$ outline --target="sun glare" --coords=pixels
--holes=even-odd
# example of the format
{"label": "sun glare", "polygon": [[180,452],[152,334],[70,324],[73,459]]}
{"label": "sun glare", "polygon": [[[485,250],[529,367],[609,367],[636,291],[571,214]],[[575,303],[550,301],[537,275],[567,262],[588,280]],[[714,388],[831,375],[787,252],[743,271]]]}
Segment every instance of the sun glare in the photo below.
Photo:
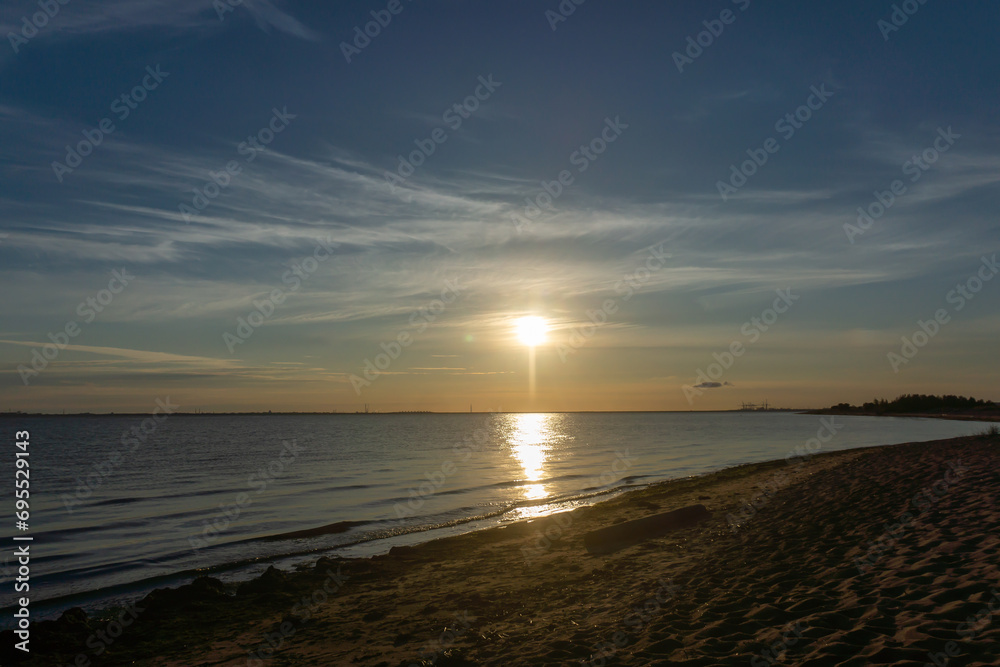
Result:
{"label": "sun glare", "polygon": [[516,327],[518,338],[525,345],[533,347],[541,344],[545,342],[546,338],[547,325],[543,318],[536,316],[530,316],[528,317],[523,317],[517,320]]}

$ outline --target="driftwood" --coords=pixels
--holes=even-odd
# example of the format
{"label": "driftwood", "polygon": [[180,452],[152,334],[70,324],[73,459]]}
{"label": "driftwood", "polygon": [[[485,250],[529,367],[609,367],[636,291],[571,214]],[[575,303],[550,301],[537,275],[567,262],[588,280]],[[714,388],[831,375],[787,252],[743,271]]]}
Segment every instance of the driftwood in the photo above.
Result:
{"label": "driftwood", "polygon": [[662,536],[674,530],[693,526],[711,517],[712,513],[702,503],[614,525],[589,532],[584,535],[584,544],[588,552],[597,554],[610,553],[639,543],[646,540]]}

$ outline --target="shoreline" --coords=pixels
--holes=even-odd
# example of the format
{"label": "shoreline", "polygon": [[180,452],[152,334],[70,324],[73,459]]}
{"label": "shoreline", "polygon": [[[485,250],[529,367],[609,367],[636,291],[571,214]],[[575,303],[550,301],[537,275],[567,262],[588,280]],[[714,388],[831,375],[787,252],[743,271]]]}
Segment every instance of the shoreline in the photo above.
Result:
{"label": "shoreline", "polygon": [[[244,559],[237,558],[196,567],[179,569],[143,579],[111,584],[97,589],[69,592],[34,602],[36,619],[47,620],[57,618],[65,609],[81,606],[87,614],[99,613],[104,609],[131,599],[136,599],[159,587],[177,588],[205,575],[220,579],[229,587],[259,576],[270,565],[286,569],[299,567],[303,562],[311,562],[322,555],[345,558],[365,558],[384,553],[397,544],[411,545],[448,537],[457,532],[461,534],[491,529],[500,512],[484,516],[471,516],[442,523],[409,529],[399,534],[373,539],[363,538],[335,547],[302,546],[273,555]],[[635,483],[629,483],[613,488],[562,495],[559,500],[546,499],[528,503],[551,505],[546,511],[551,515],[573,509],[570,504],[585,506],[606,502],[610,497],[631,493],[649,486],[672,482],[670,478],[651,481],[648,477]],[[249,537],[248,541],[276,541],[283,536],[278,533]],[[296,534],[321,532],[331,526],[310,527],[291,531]],[[0,611],[13,613],[17,608],[11,604]],[[701,475],[715,474],[729,468],[697,473]],[[6,622],[0,626],[0,630],[10,627]],[[751,465],[768,461],[758,461],[740,465]],[[364,545],[377,545],[370,549]],[[877,448],[886,445],[870,445]]]}
{"label": "shoreline", "polygon": [[[698,476],[656,483],[574,511],[392,549],[388,554],[365,559],[321,558],[315,565],[290,573],[271,568],[259,578],[233,586],[206,577],[176,589],[158,589],[134,606],[140,610],[117,640],[105,645],[99,657],[86,642],[104,627],[115,627],[114,609],[92,618],[71,610],[58,619],[35,625],[33,648],[52,652],[24,664],[72,664],[81,653],[94,664],[126,664],[137,659],[157,665],[223,664],[230,665],[340,663],[389,666],[421,664],[435,653],[439,664],[579,664],[611,651],[622,664],[645,664],[654,657],[694,664],[727,664],[713,646],[732,635],[752,638],[775,629],[773,622],[758,627],[755,598],[766,594],[764,589],[735,602],[720,591],[728,568],[751,567],[750,583],[794,555],[799,559],[829,535],[790,536],[792,505],[823,490],[828,497],[860,482],[856,478],[882,475],[862,498],[845,496],[832,514],[863,515],[873,494],[897,493],[896,487],[919,485],[920,461],[973,456],[962,463],[996,491],[1000,443],[978,436],[818,453],[805,458],[745,464]],[[591,530],[693,504],[705,504],[713,513],[710,521],[603,556],[590,555],[582,548],[582,535]],[[693,590],[716,601],[722,614],[735,605],[752,620],[718,625],[704,638],[695,627],[679,632],[685,621],[672,606],[677,599],[688,605]],[[855,568],[850,552],[879,537],[881,525],[898,514],[898,501],[847,546],[841,556],[843,569]],[[647,603],[659,610],[647,620],[630,610]],[[522,663],[491,659],[506,652],[525,656]],[[966,495],[987,493],[968,484],[955,486]],[[993,562],[992,580],[982,584],[1000,585],[1000,574]],[[764,545],[764,555],[748,559],[748,550]],[[930,485],[942,474],[936,467],[925,481]],[[995,525],[1000,533],[1000,519],[995,508],[989,518]],[[776,613],[780,600],[772,600],[769,615],[787,617]],[[799,511],[816,511],[815,497]],[[786,545],[767,547],[766,535]],[[721,564],[717,572],[705,566],[712,561]],[[744,665],[755,652],[741,652]],[[697,653],[717,656],[704,663]]]}
{"label": "shoreline", "polygon": [[[116,584],[102,588],[71,593],[32,602],[33,615],[43,621],[53,620],[66,610],[75,607],[83,607],[86,614],[98,617],[120,607],[115,602],[126,599],[136,599],[159,588],[176,589],[189,585],[202,575],[222,580],[225,586],[232,588],[259,578],[260,574],[248,575],[248,571],[263,572],[267,567],[275,566],[286,571],[299,571],[305,562],[311,565],[324,555],[346,561],[362,560],[383,555],[397,546],[388,543],[405,540],[428,533],[436,535],[408,544],[397,545],[405,548],[416,547],[431,542],[500,528],[535,519],[523,519],[500,525],[487,525],[451,535],[447,532],[469,525],[489,522],[497,516],[475,516],[384,537],[348,543],[337,547],[311,547],[256,559],[237,560],[191,569],[186,569],[141,580]],[[583,497],[584,501],[598,499],[578,506],[588,507],[602,503],[626,493],[644,489],[651,484],[629,485],[596,492]],[[340,556],[333,553],[377,543],[386,543],[375,554]],[[283,538],[282,534],[251,538],[247,541],[275,541]],[[533,504],[557,504],[582,498],[575,495],[561,500],[538,502]],[[291,531],[304,534],[322,532],[325,527]],[[0,608],[3,614],[13,614],[17,608],[16,604]],[[663,480],[652,484],[662,484],[673,480]],[[151,582],[160,582],[160,587]]]}
{"label": "shoreline", "polygon": [[907,418],[918,418],[964,421],[1000,422],[1000,413],[992,411],[984,411],[984,414],[977,414],[973,412],[963,413],[896,413],[852,411],[830,409],[807,410],[800,414],[819,415],[846,416],[890,417]]}

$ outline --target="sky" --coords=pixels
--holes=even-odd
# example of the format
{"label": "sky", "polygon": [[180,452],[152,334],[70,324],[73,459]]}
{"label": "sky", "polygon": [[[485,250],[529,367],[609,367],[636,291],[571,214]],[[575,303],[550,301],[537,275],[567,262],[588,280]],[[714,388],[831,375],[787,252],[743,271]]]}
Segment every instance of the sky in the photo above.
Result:
{"label": "sky", "polygon": [[[908,393],[955,393],[995,399],[1000,321],[998,186],[1000,179],[1000,45],[994,36],[1000,9],[995,2],[761,2],[453,1],[107,0],[102,2],[15,0],[0,13],[0,319],[0,410],[150,412],[165,397],[185,410],[393,411],[714,410],[765,401],[782,408],[817,407]],[[523,317],[545,325],[545,341],[531,347],[517,335]]]}

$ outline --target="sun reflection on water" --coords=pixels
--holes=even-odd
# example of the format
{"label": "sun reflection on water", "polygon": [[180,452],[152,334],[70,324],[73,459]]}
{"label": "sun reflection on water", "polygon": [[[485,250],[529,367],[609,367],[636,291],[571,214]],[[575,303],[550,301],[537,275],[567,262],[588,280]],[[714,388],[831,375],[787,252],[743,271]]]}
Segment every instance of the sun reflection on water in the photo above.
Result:
{"label": "sun reflection on water", "polygon": [[548,493],[544,480],[546,479],[545,465],[555,442],[565,437],[559,432],[558,423],[562,415],[544,414],[514,414],[507,415],[509,422],[507,437],[512,453],[523,469],[526,482],[524,489],[525,499],[532,500],[544,498]]}

